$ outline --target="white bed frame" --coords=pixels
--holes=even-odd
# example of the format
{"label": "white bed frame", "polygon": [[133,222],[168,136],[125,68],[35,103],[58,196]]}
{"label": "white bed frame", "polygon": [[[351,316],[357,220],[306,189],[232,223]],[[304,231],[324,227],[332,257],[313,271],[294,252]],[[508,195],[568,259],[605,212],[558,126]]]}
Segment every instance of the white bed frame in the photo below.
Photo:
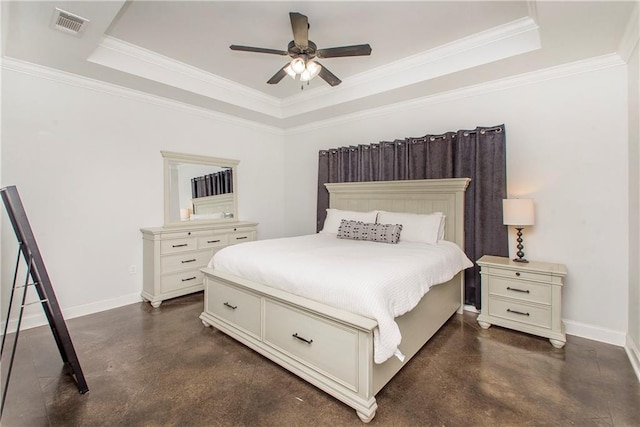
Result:
{"label": "white bed frame", "polygon": [[[412,311],[396,319],[402,334],[402,342],[399,348],[406,357],[404,363],[393,357],[380,365],[373,362],[373,331],[377,324],[375,320],[332,307],[242,278],[209,269],[203,269],[205,276],[204,310],[200,317],[205,326],[213,326],[234,338],[355,409],[361,420],[366,423],[374,418],[377,407],[375,396],[384,386],[438,330],[454,313],[463,311],[463,273],[446,283],[432,287]],[[330,197],[330,206],[337,209],[361,211],[379,210],[420,213],[443,212],[446,216],[445,238],[464,248],[464,193],[470,180],[465,178],[451,179],[326,184]]]}

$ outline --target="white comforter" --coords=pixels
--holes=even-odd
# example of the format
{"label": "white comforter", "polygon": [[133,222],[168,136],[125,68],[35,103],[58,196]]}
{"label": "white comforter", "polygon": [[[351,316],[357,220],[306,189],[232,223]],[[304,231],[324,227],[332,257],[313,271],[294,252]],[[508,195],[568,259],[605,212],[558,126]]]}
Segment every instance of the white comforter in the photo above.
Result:
{"label": "white comforter", "polygon": [[379,327],[374,332],[374,363],[382,363],[394,355],[403,358],[398,348],[401,341],[401,334],[395,318],[413,309],[431,286],[448,281],[460,271],[473,265],[458,246],[450,242],[442,241],[436,245],[403,242],[395,244],[339,239],[333,234],[319,234],[251,242],[227,247],[216,253],[208,267],[223,271],[358,314],[375,319]]}

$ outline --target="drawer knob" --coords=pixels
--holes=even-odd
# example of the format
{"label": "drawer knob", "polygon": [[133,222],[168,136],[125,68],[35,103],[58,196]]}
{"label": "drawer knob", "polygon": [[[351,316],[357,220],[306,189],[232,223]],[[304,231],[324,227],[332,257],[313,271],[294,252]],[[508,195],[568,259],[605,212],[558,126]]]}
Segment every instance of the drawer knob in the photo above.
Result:
{"label": "drawer knob", "polygon": [[244,236],[240,237],[236,237],[236,241],[237,240],[247,239],[247,236]]}
{"label": "drawer knob", "polygon": [[515,314],[526,316],[530,316],[530,313],[526,313],[514,310],[508,309],[507,308],[507,312],[509,312]]}
{"label": "drawer knob", "polygon": [[295,332],[292,336],[295,338],[308,344],[310,344],[314,341],[311,339],[312,340],[308,340],[300,336],[296,333]]}
{"label": "drawer knob", "polygon": [[515,275],[519,277],[521,274],[520,272],[516,272]]}
{"label": "drawer knob", "polygon": [[531,292],[528,290],[524,290],[516,288],[507,287],[507,290],[518,292],[525,293],[529,294]]}
{"label": "drawer knob", "polygon": [[184,243],[186,244],[182,244],[172,245],[173,248],[184,247],[188,246],[188,244]]}
{"label": "drawer knob", "polygon": [[180,262],[182,263],[187,263],[194,262],[197,260],[195,259],[190,259],[188,260],[184,260]]}
{"label": "drawer knob", "polygon": [[237,309],[237,306],[234,306],[228,303],[229,302],[224,302],[223,305],[233,310]]}
{"label": "drawer knob", "polygon": [[190,281],[190,280],[194,280],[197,278],[195,276],[188,278],[180,280],[183,282]]}
{"label": "drawer knob", "polygon": [[213,243],[217,243],[221,241],[219,240],[211,240],[209,241],[206,242],[210,244]]}

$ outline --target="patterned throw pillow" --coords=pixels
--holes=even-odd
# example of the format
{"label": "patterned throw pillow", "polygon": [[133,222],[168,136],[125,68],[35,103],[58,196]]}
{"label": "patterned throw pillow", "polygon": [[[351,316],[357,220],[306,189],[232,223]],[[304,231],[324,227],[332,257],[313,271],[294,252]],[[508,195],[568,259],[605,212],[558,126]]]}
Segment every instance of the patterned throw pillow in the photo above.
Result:
{"label": "patterned throw pillow", "polygon": [[362,240],[396,244],[399,240],[402,228],[402,224],[392,224],[366,223],[359,221],[348,220],[342,219],[338,231],[337,237],[341,239]]}

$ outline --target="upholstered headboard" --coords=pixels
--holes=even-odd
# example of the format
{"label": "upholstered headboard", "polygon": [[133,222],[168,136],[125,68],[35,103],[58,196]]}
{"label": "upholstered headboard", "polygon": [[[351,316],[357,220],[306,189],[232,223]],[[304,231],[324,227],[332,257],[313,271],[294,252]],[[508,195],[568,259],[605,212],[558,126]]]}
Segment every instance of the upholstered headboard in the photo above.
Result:
{"label": "upholstered headboard", "polygon": [[340,183],[329,183],[325,185],[330,194],[330,208],[358,211],[383,210],[393,212],[428,213],[437,212],[443,212],[446,216],[445,240],[452,241],[464,249],[464,193],[471,180],[467,178],[455,178],[451,179],[413,180]]}

